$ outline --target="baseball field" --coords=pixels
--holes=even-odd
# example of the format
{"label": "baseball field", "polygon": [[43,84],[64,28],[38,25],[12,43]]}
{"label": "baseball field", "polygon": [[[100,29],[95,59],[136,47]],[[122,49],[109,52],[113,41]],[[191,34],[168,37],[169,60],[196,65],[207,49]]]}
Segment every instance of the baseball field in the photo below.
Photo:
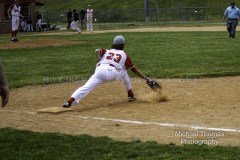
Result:
{"label": "baseball field", "polygon": [[[36,33],[20,33],[18,43],[10,43],[8,34],[0,36],[0,56],[10,88],[10,100],[7,108],[0,108],[0,159],[236,159],[240,159],[240,121],[239,117],[240,111],[240,53],[240,39],[238,35],[235,39],[229,38],[224,26],[212,27],[207,27],[184,27],[150,28],[102,31],[78,34],[69,31]],[[37,112],[38,110],[51,107],[61,107],[63,103],[79,86],[83,85],[94,72],[96,61],[94,50],[98,48],[110,48],[113,38],[119,34],[124,35],[127,42],[125,50],[129,53],[136,67],[148,76],[155,79],[163,85],[163,91],[160,95],[154,92],[146,85],[145,81],[139,79],[129,72],[132,79],[133,90],[136,95],[137,100],[131,103],[127,102],[127,95],[122,82],[109,82],[98,87],[74,108],[74,111],[55,114]],[[161,97],[165,97],[165,101],[161,101]]]}

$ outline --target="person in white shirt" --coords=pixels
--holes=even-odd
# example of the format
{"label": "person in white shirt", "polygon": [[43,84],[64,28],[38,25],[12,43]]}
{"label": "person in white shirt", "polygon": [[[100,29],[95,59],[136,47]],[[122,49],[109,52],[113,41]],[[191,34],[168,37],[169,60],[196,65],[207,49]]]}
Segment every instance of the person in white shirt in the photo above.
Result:
{"label": "person in white shirt", "polygon": [[86,11],[87,25],[87,31],[89,31],[93,32],[93,12],[94,12],[92,8],[91,9],[91,5],[89,5],[87,10]]}
{"label": "person in white shirt", "polygon": [[9,9],[8,10],[8,15],[9,19],[12,19],[12,37],[11,41],[14,42],[18,42],[17,35],[18,30],[20,22],[20,17],[22,17],[22,18],[24,17],[20,14],[21,10],[21,6],[20,8],[18,0],[15,0],[15,3],[11,5]]}

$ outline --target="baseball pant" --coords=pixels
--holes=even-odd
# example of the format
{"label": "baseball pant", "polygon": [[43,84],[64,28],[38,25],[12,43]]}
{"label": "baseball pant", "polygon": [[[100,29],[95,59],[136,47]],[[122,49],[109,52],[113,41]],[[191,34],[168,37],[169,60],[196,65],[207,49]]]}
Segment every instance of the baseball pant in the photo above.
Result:
{"label": "baseball pant", "polygon": [[87,20],[87,30],[89,31],[93,31],[93,18],[92,17],[88,17]]}
{"label": "baseball pant", "polygon": [[38,19],[37,24],[40,32],[41,30],[42,32],[42,26],[41,28],[42,22],[42,20],[40,19]]}
{"label": "baseball pant", "polygon": [[73,29],[73,30],[78,32],[79,34],[81,31],[78,27],[78,21],[74,21],[70,24],[70,28]]}
{"label": "baseball pant", "polygon": [[12,31],[18,31],[20,20],[19,16],[12,16]]}
{"label": "baseball pant", "polygon": [[130,78],[129,77],[126,70],[118,70],[114,67],[109,65],[110,64],[102,64],[96,68],[94,75],[92,75],[88,81],[83,86],[78,88],[72,95],[71,97],[74,98],[77,103],[92,91],[94,88],[103,83],[115,80],[123,80],[126,88],[128,90],[132,89],[131,88]]}
{"label": "baseball pant", "polygon": [[235,36],[236,30],[237,25],[238,27],[238,19],[228,19],[227,22],[227,29],[231,36]]}
{"label": "baseball pant", "polygon": [[70,29],[70,25],[72,21],[72,18],[67,18],[68,26],[67,24],[67,29]]}

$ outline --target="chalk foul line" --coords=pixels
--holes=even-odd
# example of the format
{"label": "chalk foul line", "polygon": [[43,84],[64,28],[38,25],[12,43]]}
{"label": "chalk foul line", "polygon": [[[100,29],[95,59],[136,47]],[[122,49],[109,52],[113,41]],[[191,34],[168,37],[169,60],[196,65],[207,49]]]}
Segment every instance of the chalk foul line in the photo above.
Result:
{"label": "chalk foul line", "polygon": [[[90,120],[105,121],[115,122],[122,123],[132,124],[141,125],[155,125],[165,127],[174,127],[187,128],[197,130],[203,130],[216,131],[229,132],[240,133],[240,129],[224,128],[222,128],[206,127],[199,125],[188,125],[184,124],[168,123],[153,122],[149,122],[133,120],[116,119],[110,118],[99,117],[89,116],[81,116],[71,115],[67,115],[67,117],[71,117],[74,118]],[[23,113],[28,114],[34,116],[38,114],[36,112],[26,111],[25,112],[12,110],[6,110],[2,112],[8,112]]]}
{"label": "chalk foul line", "polygon": [[123,123],[133,124],[144,125],[155,125],[165,127],[175,127],[188,128],[196,130],[204,130],[217,131],[232,132],[236,132],[240,133],[240,130],[238,129],[224,128],[220,128],[206,127],[198,125],[187,125],[183,124],[167,123],[152,122],[148,122],[132,120],[117,119],[107,118],[100,117],[82,116],[77,116],[71,115],[71,117],[75,118],[91,120],[106,121],[116,122]]}

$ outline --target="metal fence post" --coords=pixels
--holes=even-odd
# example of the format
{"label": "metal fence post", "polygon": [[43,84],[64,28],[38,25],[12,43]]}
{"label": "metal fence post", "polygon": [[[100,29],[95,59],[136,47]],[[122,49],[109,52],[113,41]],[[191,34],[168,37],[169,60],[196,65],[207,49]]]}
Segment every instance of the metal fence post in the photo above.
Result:
{"label": "metal fence post", "polygon": [[158,0],[155,0],[155,9],[156,17],[156,21],[159,22],[159,9]]}

